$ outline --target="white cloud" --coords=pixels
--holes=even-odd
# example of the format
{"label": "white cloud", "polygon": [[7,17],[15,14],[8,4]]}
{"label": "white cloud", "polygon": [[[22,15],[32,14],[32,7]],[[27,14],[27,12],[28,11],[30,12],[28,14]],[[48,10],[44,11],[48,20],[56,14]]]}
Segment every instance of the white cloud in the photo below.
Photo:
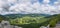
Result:
{"label": "white cloud", "polygon": [[[60,6],[59,1],[55,2],[53,6],[48,4],[50,1],[51,0],[44,0],[43,2],[44,4],[39,3],[38,0],[17,0],[19,1],[15,0],[8,0],[4,1],[0,0],[0,14],[14,14],[19,13],[26,14],[33,13],[37,13],[42,14],[40,13],[48,14],[52,14],[50,15],[55,14],[59,14],[60,12]],[[32,3],[33,1],[33,5]]]}
{"label": "white cloud", "polygon": [[51,1],[49,0],[43,0],[44,3],[49,3]]}

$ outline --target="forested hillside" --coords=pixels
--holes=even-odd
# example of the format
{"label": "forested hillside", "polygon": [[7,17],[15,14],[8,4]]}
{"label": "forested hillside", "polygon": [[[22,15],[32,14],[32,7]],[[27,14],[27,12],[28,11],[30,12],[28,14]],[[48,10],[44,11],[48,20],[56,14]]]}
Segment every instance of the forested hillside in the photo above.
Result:
{"label": "forested hillside", "polygon": [[26,28],[39,28],[41,26],[48,26],[46,25],[50,24],[50,27],[54,27],[56,24],[56,23],[60,21],[60,14],[52,15],[46,16],[46,15],[34,14],[30,14],[26,15],[22,14],[12,14],[10,15],[0,15],[0,21],[4,20],[8,20],[9,21],[11,25],[16,25]]}
{"label": "forested hillside", "polygon": [[60,21],[60,14],[55,14],[57,15],[53,15],[48,18],[51,18],[50,22],[49,22],[51,27],[53,27],[57,24],[56,23]]}

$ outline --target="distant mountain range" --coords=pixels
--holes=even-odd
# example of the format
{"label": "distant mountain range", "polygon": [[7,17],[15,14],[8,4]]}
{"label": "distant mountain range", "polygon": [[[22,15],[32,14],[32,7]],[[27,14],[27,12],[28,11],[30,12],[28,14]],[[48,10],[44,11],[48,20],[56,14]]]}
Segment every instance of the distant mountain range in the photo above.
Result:
{"label": "distant mountain range", "polygon": [[5,19],[12,19],[21,18],[25,16],[34,17],[47,17],[51,15],[47,14],[8,14],[6,15],[0,15],[1,16]]}

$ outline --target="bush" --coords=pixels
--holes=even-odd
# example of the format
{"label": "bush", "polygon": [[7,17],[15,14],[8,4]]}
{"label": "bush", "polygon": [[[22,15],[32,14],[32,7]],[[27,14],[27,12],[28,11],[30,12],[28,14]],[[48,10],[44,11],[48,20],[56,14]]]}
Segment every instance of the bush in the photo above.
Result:
{"label": "bush", "polygon": [[50,27],[55,27],[58,20],[56,19],[52,20],[50,22]]}

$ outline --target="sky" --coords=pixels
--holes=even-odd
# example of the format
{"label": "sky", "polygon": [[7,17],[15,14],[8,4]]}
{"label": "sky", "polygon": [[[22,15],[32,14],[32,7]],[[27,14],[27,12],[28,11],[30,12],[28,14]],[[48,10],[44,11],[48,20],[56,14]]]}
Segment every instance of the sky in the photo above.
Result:
{"label": "sky", "polygon": [[4,15],[7,14],[36,14],[34,13],[41,14],[48,14],[52,15],[56,14],[60,14],[60,0],[0,0],[0,14]]}

